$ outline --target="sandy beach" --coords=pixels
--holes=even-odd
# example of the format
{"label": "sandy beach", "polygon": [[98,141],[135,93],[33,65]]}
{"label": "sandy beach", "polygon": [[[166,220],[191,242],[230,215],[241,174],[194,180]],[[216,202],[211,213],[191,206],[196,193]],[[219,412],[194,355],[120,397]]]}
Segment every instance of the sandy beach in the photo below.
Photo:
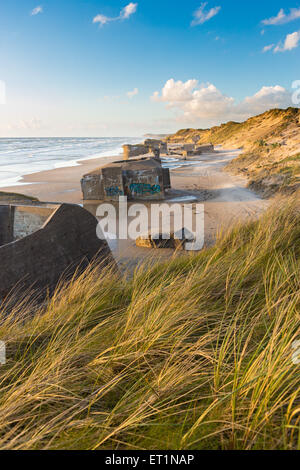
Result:
{"label": "sandy beach", "polygon": [[[172,196],[171,201],[184,203],[184,197],[189,196],[194,197],[194,202],[203,203],[205,215],[205,245],[208,246],[213,244],[219,231],[228,228],[238,221],[257,217],[268,205],[268,201],[262,199],[252,191],[247,188],[247,180],[230,174],[224,171],[225,165],[238,155],[238,151],[222,150],[202,155],[194,161],[181,167],[171,170]],[[80,182],[83,175],[98,167],[113,161],[120,160],[120,156],[114,157],[105,157],[83,161],[78,166],[68,167],[26,175],[23,179],[24,185],[20,184],[12,187],[2,188],[3,191],[15,192],[36,197],[41,201],[83,204]],[[148,250],[144,248],[136,248],[134,240],[112,241],[110,245],[115,257],[120,264],[125,266],[136,265],[137,261],[149,256],[168,258],[173,254],[172,250]],[[84,205],[89,211],[95,214],[99,203],[89,203]]]}
{"label": "sandy beach", "polygon": [[234,175],[224,170],[225,166],[233,159],[237,157],[241,152],[234,150],[219,150],[212,154],[207,154],[200,157],[201,162],[190,166],[172,171],[172,184],[178,189],[187,191],[194,194],[198,192],[208,195],[203,202],[205,209],[205,241],[208,246],[213,243],[217,235],[221,230],[229,228],[239,221],[243,221],[252,218],[256,218],[269,206],[269,201],[262,198],[246,187],[248,182],[246,178]]}
{"label": "sandy beach", "polygon": [[80,183],[82,176],[87,173],[98,167],[123,158],[119,156],[113,157],[104,157],[82,161],[76,166],[66,167],[25,175],[19,185],[1,188],[2,191],[21,193],[26,195],[33,196],[42,201],[53,202],[82,203],[82,197]]}

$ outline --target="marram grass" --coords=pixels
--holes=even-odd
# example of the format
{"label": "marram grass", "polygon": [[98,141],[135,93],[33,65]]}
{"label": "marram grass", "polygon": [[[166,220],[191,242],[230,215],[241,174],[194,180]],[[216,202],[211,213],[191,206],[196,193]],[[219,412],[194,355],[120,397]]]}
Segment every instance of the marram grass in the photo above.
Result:
{"label": "marram grass", "polygon": [[9,449],[300,449],[300,366],[292,361],[293,343],[300,338],[300,212],[297,197],[280,200],[258,221],[238,226],[220,238],[215,246],[196,255],[176,258],[167,263],[140,267],[133,276],[118,277],[113,271],[93,268],[59,288],[52,300],[33,314],[30,299],[25,299],[8,318],[4,319],[4,305],[1,312],[0,339],[7,343],[7,364],[0,366],[0,449]]}

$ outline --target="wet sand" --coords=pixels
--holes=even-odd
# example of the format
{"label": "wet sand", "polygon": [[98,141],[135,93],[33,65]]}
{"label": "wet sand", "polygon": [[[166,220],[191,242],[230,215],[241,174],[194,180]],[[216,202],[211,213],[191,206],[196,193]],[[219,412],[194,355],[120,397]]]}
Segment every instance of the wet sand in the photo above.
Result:
{"label": "wet sand", "polygon": [[5,188],[1,188],[1,191],[13,192],[36,197],[41,201],[54,202],[60,202],[82,204],[82,198],[80,182],[83,175],[98,167],[105,165],[110,162],[122,159],[121,155],[113,157],[104,157],[82,161],[76,166],[66,167],[25,175],[18,185]]}

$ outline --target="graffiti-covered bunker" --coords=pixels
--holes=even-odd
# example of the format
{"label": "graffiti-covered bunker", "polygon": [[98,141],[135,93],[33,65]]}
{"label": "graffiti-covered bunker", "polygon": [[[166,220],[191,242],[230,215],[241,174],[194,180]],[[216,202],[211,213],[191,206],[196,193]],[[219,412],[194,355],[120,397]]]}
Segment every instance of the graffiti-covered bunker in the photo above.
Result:
{"label": "graffiti-covered bunker", "polygon": [[121,196],[127,196],[128,200],[162,200],[165,196],[165,191],[171,187],[169,169],[163,168],[160,159],[152,158],[139,158],[126,161],[119,161],[96,169],[84,176],[81,181],[83,196],[83,200],[117,200]]}

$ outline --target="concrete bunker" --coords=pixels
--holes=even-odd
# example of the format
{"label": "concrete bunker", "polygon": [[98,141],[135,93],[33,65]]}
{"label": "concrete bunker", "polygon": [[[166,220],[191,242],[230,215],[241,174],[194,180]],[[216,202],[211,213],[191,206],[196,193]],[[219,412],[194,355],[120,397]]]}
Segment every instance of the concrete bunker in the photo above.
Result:
{"label": "concrete bunker", "polygon": [[141,158],[128,161],[119,161],[96,169],[82,178],[81,183],[84,200],[118,200],[120,196],[127,196],[128,200],[163,200],[165,197],[165,193],[171,186],[169,169],[163,168],[160,159],[150,158]]}
{"label": "concrete bunker", "polygon": [[168,146],[166,142],[160,140],[152,139],[146,139],[143,144],[129,145],[123,145],[123,156],[124,160],[128,160],[131,158],[143,156],[147,155],[152,156],[159,159],[161,154],[168,154]]}
{"label": "concrete bunker", "polygon": [[32,288],[42,295],[49,289],[53,290],[62,276],[69,276],[74,274],[76,270],[86,268],[92,260],[98,261],[106,265],[115,263],[107,242],[98,238],[96,234],[97,222],[96,218],[80,206],[68,204],[55,205],[42,204],[32,206],[0,205],[0,300],[4,299],[8,294],[12,294]]}
{"label": "concrete bunker", "polygon": [[195,144],[173,144],[175,145],[170,145],[170,153],[171,155],[183,157],[185,159],[193,158],[203,154],[206,153],[213,153],[214,151],[214,145],[210,144],[199,145]]}
{"label": "concrete bunker", "polygon": [[152,230],[146,233],[139,236],[136,240],[136,246],[142,248],[167,249],[180,250],[185,251],[187,243],[195,242],[194,234],[184,227],[176,232],[164,233],[160,231],[156,232]]}
{"label": "concrete bunker", "polygon": [[133,157],[137,157],[149,154],[150,151],[148,146],[147,146],[143,144],[137,144],[135,145],[124,145],[123,148],[123,156],[124,160],[127,160]]}

